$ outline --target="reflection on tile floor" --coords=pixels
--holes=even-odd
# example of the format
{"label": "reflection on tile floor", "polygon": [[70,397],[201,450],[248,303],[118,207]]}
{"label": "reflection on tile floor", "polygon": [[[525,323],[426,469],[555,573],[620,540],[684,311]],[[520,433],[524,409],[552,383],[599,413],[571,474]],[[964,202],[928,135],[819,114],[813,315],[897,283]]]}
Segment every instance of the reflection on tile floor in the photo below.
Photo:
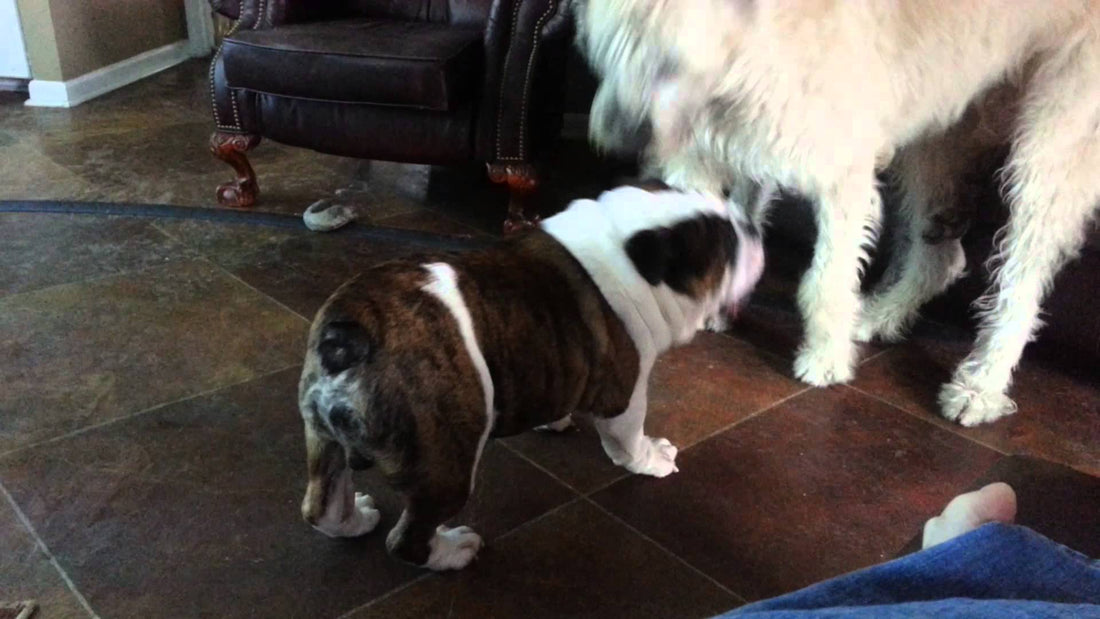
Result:
{"label": "reflection on tile floor", "polygon": [[[741,323],[727,334],[707,334],[662,359],[652,381],[648,430],[681,446],[680,472],[662,480],[631,477],[609,463],[590,427],[560,435],[526,434],[494,442],[483,460],[478,492],[459,520],[479,527],[489,543],[478,561],[462,574],[426,575],[386,558],[383,538],[401,506],[370,472],[358,482],[376,495],[386,516],[379,531],[356,541],[330,541],[303,524],[297,512],[305,472],[295,391],[308,317],[348,275],[369,264],[419,250],[394,237],[384,241],[206,221],[42,214],[0,214],[0,524],[0,597],[38,598],[41,617],[261,616],[288,617],[701,617],[891,557],[949,497],[967,488],[1007,453],[1031,454],[1100,475],[1100,387],[1096,374],[1078,374],[1026,360],[1017,378],[1018,415],[987,427],[966,430],[939,420],[931,406],[938,384],[969,343],[968,334],[928,325],[904,345],[871,349],[852,387],[811,390],[790,379],[790,352],[799,335],[789,276],[771,272]],[[8,95],[0,96],[0,199],[67,199],[168,203],[212,209],[212,188],[229,174],[206,153],[207,120],[194,100],[203,87],[201,63],[188,64],[70,111],[26,109]],[[266,143],[256,153],[265,210],[297,214],[312,200],[344,187],[363,206],[371,223],[421,232],[482,238],[497,229],[504,203],[477,171],[350,161]],[[552,196],[598,190],[598,180],[585,177]],[[558,171],[562,180],[586,166],[573,160]]]}

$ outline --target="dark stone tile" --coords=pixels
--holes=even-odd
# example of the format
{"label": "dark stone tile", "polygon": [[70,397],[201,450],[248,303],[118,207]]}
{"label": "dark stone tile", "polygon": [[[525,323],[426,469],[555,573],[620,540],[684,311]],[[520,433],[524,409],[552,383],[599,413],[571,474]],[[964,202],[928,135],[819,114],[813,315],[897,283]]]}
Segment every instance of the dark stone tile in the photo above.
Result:
{"label": "dark stone tile", "polygon": [[963,359],[972,345],[972,335],[959,329],[925,322],[912,338],[862,367],[854,386],[894,404],[922,418],[962,435],[1011,453],[1030,454],[1069,465],[1093,474],[1100,474],[1100,380],[1092,367],[1076,370],[1026,358],[1014,375],[1014,385],[1010,393],[1018,404],[1017,414],[974,428],[965,428],[941,418],[936,400],[941,385],[949,379],[957,363]]}
{"label": "dark stone tile", "polygon": [[382,261],[425,251],[423,247],[371,240],[340,234],[287,230],[258,226],[218,224],[200,221],[166,221],[157,223],[158,227],[206,256],[259,290],[271,296],[302,315],[311,319],[324,302],[340,285],[364,269]]}
{"label": "dark stone tile", "polygon": [[[208,143],[212,128],[211,123],[205,119],[194,122],[169,124],[161,123],[105,134],[96,133],[52,134],[36,136],[34,147],[53,163],[75,174],[95,187],[97,199],[116,202],[160,203],[194,206],[216,207],[215,192],[217,185],[233,177],[232,168],[210,155]],[[313,201],[334,191],[346,181],[354,162],[263,141],[248,157],[257,173],[261,193],[256,209],[300,213]]]}
{"label": "dark stone tile", "polygon": [[[560,433],[530,431],[503,439],[507,445],[570,486],[580,493],[588,493],[629,474],[626,470],[613,464],[603,451],[598,435],[588,419],[578,416],[576,428]],[[647,433],[653,434],[647,423]]]}
{"label": "dark stone tile", "polygon": [[[239,617],[273,612],[282,617],[336,617],[423,573],[391,559],[385,552],[385,533],[398,517],[397,496],[380,486],[376,475],[363,475],[358,487],[376,496],[385,518],[377,531],[356,540],[332,540],[311,529],[300,519],[299,506],[305,483],[304,451],[296,403],[297,367],[1,459],[0,475],[48,545],[94,607],[105,616],[206,616]],[[568,500],[572,494],[504,449],[487,450],[477,492],[465,516],[490,539]]]}
{"label": "dark stone tile", "polygon": [[144,269],[178,259],[194,257],[195,253],[165,236],[145,220],[98,216],[25,213],[0,213],[0,296],[97,277]]}
{"label": "dark stone tile", "polygon": [[747,599],[754,600],[781,594],[830,577],[891,558],[924,522],[991,465],[997,454],[848,388],[808,391],[681,454],[678,474],[662,480],[628,478],[595,495],[595,499],[634,526]]}
{"label": "dark stone tile", "polygon": [[413,211],[383,218],[373,221],[376,226],[401,229],[465,238],[486,238],[488,234],[455,221],[435,211],[421,208]]}
{"label": "dark stone tile", "polygon": [[[691,344],[670,351],[658,360],[649,389],[649,405],[645,426],[647,435],[667,438],[682,450],[719,430],[745,418],[802,389],[799,383],[784,376],[778,360],[742,342],[719,334],[700,333]],[[626,474],[624,470],[611,464],[601,448],[598,436],[588,423],[583,423],[579,430],[562,434],[530,432],[506,439],[509,445],[582,492],[589,492]]]}
{"label": "dark stone tile", "polygon": [[33,148],[26,139],[4,131],[4,138],[0,142],[0,199],[11,200],[46,199],[90,199],[94,197],[94,186],[63,167],[53,162]]}
{"label": "dark stone tile", "polygon": [[[474,491],[468,503],[461,513],[452,520],[452,524],[470,526],[486,539],[491,540],[534,518],[539,516],[575,497],[575,493],[493,440],[487,446],[478,469]],[[396,505],[392,512],[396,514],[399,510]]]}
{"label": "dark stone tile", "polygon": [[152,81],[165,79],[160,76],[144,80],[96,98],[73,108],[56,108],[28,107],[18,100],[6,99],[0,103],[0,125],[10,130],[44,136],[101,135],[170,123],[206,121],[211,123],[209,96],[200,108],[190,108],[182,103],[190,95],[184,90],[193,88],[205,90],[204,85],[190,80],[201,79],[201,69],[193,67],[194,75],[187,78],[189,86],[162,87],[158,93],[151,95],[148,86]]}
{"label": "dark stone tile", "polygon": [[[1100,477],[1091,476],[1064,465],[1026,456],[1005,456],[967,490],[975,490],[995,482],[1005,482],[1015,490],[1017,497],[1017,512],[1015,523],[1029,528],[1061,544],[1093,558],[1100,557],[1100,496]],[[923,538],[922,530],[913,537],[901,554],[920,551]]]}
{"label": "dark stone tile", "polygon": [[88,617],[87,613],[67,587],[45,553],[41,551],[31,534],[19,520],[7,501],[0,497],[0,591],[4,602],[32,599],[37,600],[39,608],[34,617],[43,619]]}
{"label": "dark stone tile", "polygon": [[132,274],[116,276],[85,283],[65,285],[0,299],[0,391],[0,453],[184,397],[245,380],[300,361],[307,327],[304,321],[205,261],[182,261]]}
{"label": "dark stone tile", "polygon": [[739,605],[738,600],[587,502],[575,502],[484,549],[478,561],[461,573],[430,577],[349,616],[358,619],[444,618],[525,617],[531,619],[546,617],[653,618],[709,617]]}

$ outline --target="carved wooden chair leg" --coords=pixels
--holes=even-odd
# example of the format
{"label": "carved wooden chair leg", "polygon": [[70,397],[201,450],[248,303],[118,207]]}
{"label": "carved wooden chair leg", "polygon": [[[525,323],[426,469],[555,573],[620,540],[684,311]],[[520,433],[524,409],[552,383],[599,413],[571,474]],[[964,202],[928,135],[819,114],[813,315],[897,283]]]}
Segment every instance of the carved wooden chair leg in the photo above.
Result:
{"label": "carved wooden chair leg", "polygon": [[507,217],[504,223],[503,230],[506,235],[537,226],[539,218],[537,214],[531,215],[530,210],[531,197],[537,188],[539,180],[534,166],[528,163],[491,163],[487,165],[489,179],[495,183],[507,185],[509,192],[509,200]]}
{"label": "carved wooden chair leg", "polygon": [[260,142],[260,136],[217,131],[210,137],[210,148],[213,155],[232,166],[237,174],[233,181],[220,185],[217,189],[217,199],[219,204],[226,207],[250,207],[255,204],[259,191],[256,175],[245,154]]}

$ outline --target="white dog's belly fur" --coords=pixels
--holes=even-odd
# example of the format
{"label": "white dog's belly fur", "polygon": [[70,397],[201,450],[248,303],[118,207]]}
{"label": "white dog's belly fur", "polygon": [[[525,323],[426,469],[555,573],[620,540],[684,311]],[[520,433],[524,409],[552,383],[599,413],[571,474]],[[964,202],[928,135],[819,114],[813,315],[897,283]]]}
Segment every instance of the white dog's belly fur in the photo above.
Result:
{"label": "white dog's belly fur", "polygon": [[[651,123],[650,165],[672,185],[710,192],[732,187],[731,196],[746,195],[745,183],[796,190],[816,203],[818,235],[814,261],[797,294],[806,323],[806,336],[795,363],[795,373],[810,384],[823,385],[850,380],[857,360],[853,337],[898,336],[922,303],[941,292],[964,271],[957,238],[926,242],[922,237],[933,216],[953,206],[959,167],[970,162],[937,154],[962,142],[947,129],[998,83],[1015,82],[1022,88],[1021,108],[1013,127],[1013,150],[1006,168],[1006,197],[1013,215],[1002,233],[993,287],[979,305],[983,319],[975,349],[940,395],[945,416],[967,425],[991,420],[1015,410],[1007,394],[1013,368],[1038,324],[1039,303],[1062,264],[1075,255],[1100,195],[1096,172],[1100,159],[1100,3],[1079,0],[1015,3],[1011,7],[989,0],[900,0],[896,2],[804,0],[797,5],[779,0],[582,0],[577,40],[603,80],[591,113],[591,136],[598,144],[615,140],[605,119],[612,114]],[[882,209],[875,183],[875,170],[889,161],[903,191],[901,234],[911,241],[890,269],[896,279],[877,293],[862,320],[857,267],[876,238]]]}

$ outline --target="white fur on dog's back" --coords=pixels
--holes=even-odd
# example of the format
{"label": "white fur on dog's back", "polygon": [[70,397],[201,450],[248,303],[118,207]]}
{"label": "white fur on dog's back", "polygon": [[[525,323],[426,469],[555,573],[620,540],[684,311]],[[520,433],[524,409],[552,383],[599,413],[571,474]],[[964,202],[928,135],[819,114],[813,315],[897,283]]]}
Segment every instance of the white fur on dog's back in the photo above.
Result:
{"label": "white fur on dog's back", "polygon": [[423,291],[437,298],[449,311],[456,320],[463,342],[477,373],[484,391],[486,424],[479,439],[474,463],[471,475],[470,488],[472,493],[474,486],[478,464],[486,443],[495,423],[494,386],[488,366],[477,340],[471,315],[458,286],[458,276],[453,267],[448,264],[440,262],[422,265],[432,278],[422,287]]}
{"label": "white fur on dog's back", "polygon": [[699,327],[701,304],[674,292],[664,285],[651,287],[638,272],[625,250],[627,240],[640,231],[672,225],[707,213],[729,218],[727,207],[719,199],[698,194],[665,191],[653,193],[634,187],[623,187],[602,193],[597,200],[579,200],[571,203],[567,210],[544,221],[541,227],[565,246],[587,271],[626,327],[644,359],[652,359],[673,345],[688,340]]}
{"label": "white fur on dog's back", "polygon": [[[626,112],[650,115],[663,79],[687,84],[678,91],[680,110],[665,110],[662,115],[684,123],[694,147],[714,154],[734,172],[752,178],[774,178],[784,186],[812,192],[818,179],[838,177],[869,152],[882,156],[929,130],[939,130],[955,122],[975,96],[1019,69],[1030,58],[1046,49],[1072,47],[1072,39],[1097,26],[1100,3],[1075,0],[1006,3],[975,0],[898,0],[894,1],[766,0],[675,0],[675,11],[671,0],[588,0],[582,5],[580,38],[598,71],[608,77],[600,89],[611,88]],[[718,119],[707,118],[715,98],[733,106]],[[676,65],[667,75],[657,75],[660,65]]]}

